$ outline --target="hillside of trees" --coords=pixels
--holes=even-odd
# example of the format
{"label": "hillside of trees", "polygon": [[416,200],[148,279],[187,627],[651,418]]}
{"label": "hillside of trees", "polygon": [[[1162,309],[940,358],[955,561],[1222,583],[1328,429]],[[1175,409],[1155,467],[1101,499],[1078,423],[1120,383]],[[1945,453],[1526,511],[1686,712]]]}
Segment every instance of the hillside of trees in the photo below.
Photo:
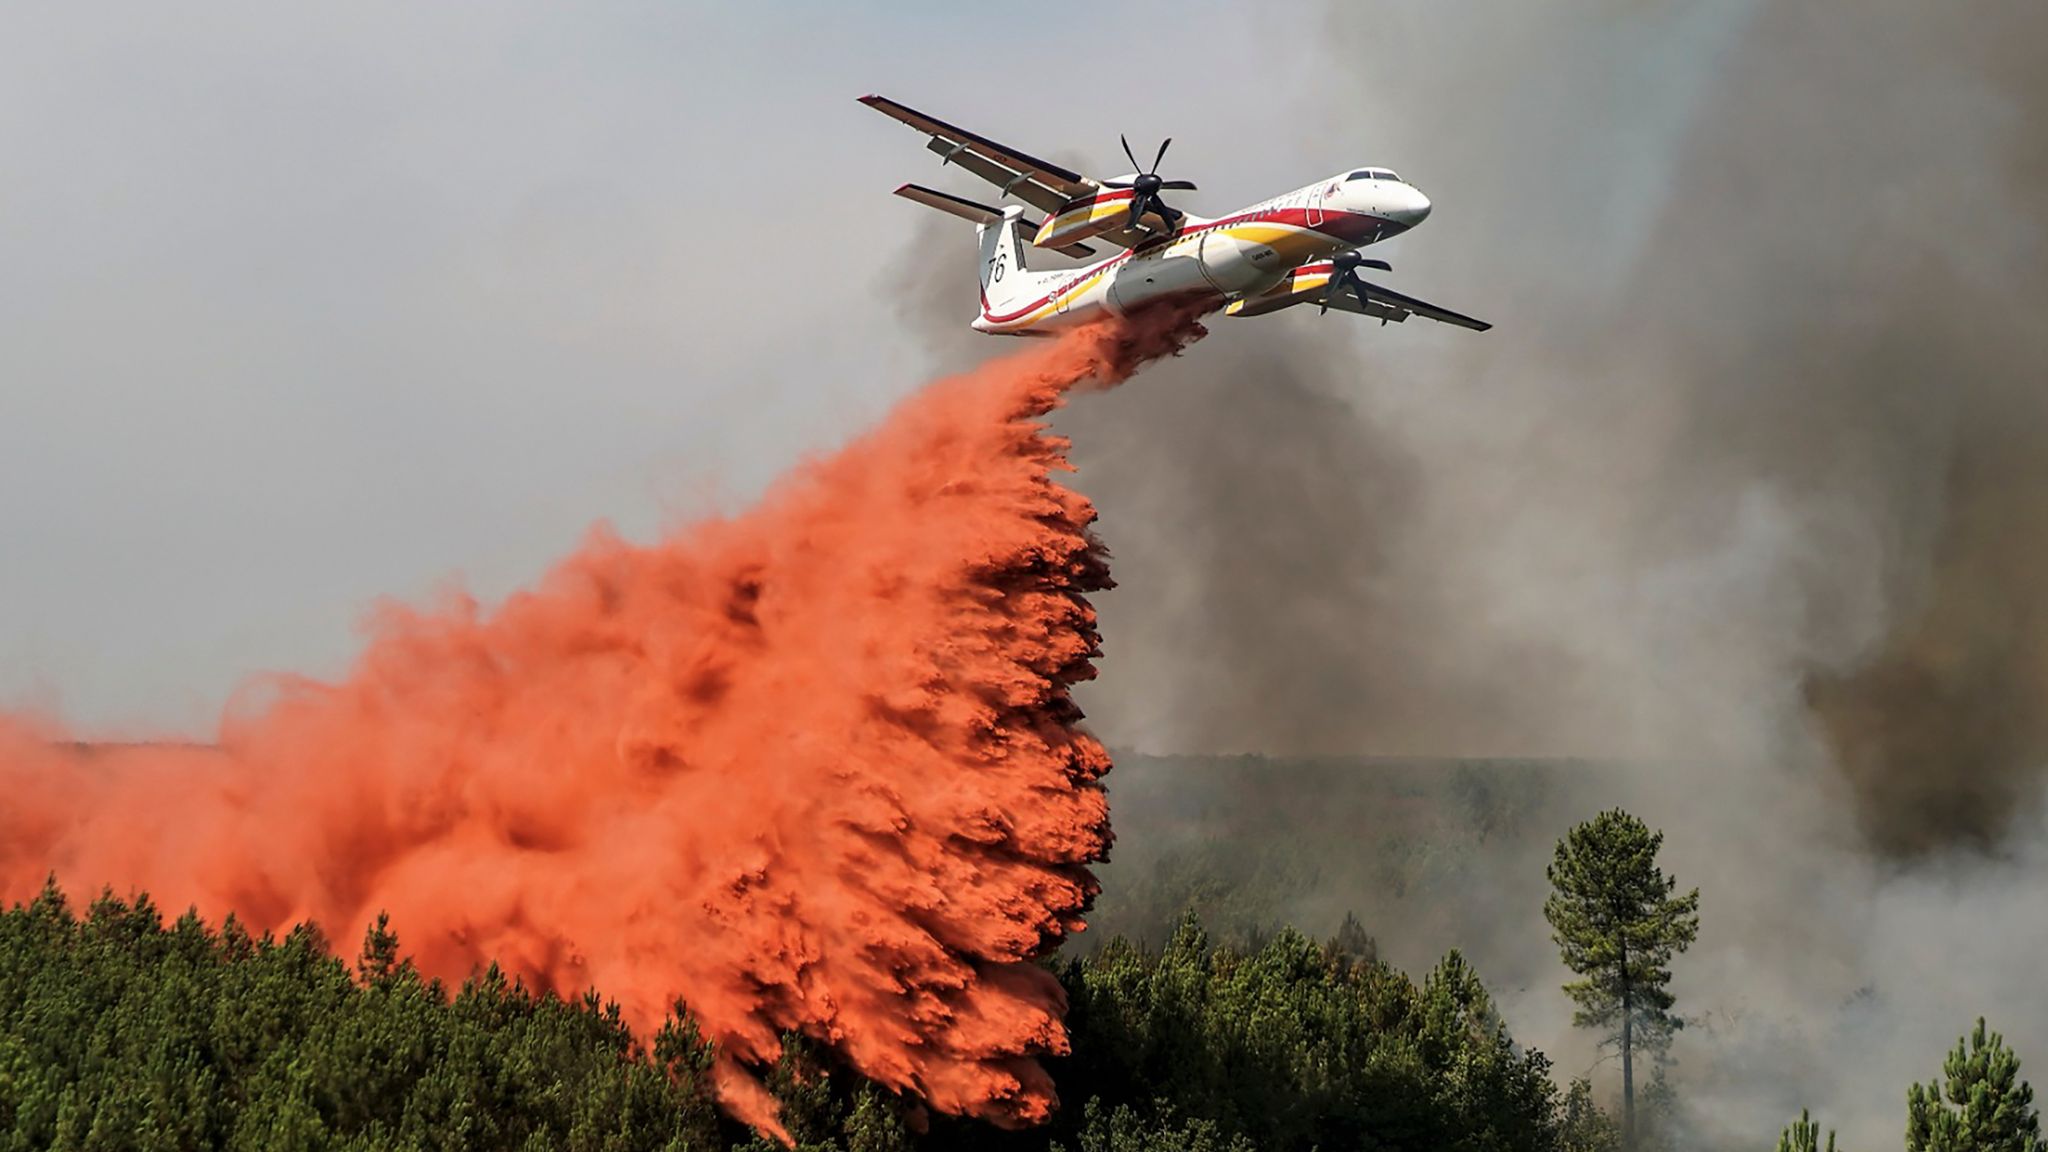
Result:
{"label": "hillside of trees", "polygon": [[[373,927],[353,965],[334,955],[316,928],[301,928],[280,939],[253,938],[231,920],[214,931],[189,914],[168,924],[155,906],[104,896],[80,911],[55,889],[0,915],[0,1144],[10,1149],[189,1148],[633,1149],[767,1147],[716,1113],[706,1077],[708,1051],[686,1019],[673,1019],[650,1044],[636,1044],[614,1010],[594,995],[572,1002],[532,994],[493,971],[446,989],[403,963],[395,936]],[[944,1117],[930,1119],[828,1063],[794,1037],[770,1078],[791,1129],[805,1149],[1063,1148],[1088,1152],[1327,1147],[1547,1149],[1557,1147],[1563,1106],[1541,1054],[1517,1048],[1500,1023],[1476,974],[1453,954],[1418,984],[1371,957],[1359,931],[1322,944],[1284,931],[1251,952],[1215,947],[1191,919],[1158,951],[1118,941],[1056,967],[1071,996],[1075,1055],[1052,1064],[1067,1106],[1051,1128],[1014,1134]]]}
{"label": "hillside of trees", "polygon": [[[598,990],[572,1000],[536,994],[492,968],[453,988],[420,976],[385,923],[370,925],[350,957],[309,924],[276,939],[186,914],[170,921],[145,897],[74,904],[52,883],[32,902],[0,910],[0,1149],[775,1149],[717,1111],[708,1076],[713,1054],[681,1006],[655,1036],[634,1036]],[[1301,859],[1298,836],[1226,883],[1169,849],[1144,862],[1155,885],[1129,884],[1110,918],[1139,923],[1172,894],[1190,907],[1156,930],[1104,937],[1046,961],[1068,992],[1072,1055],[1047,1062],[1065,1106],[1048,1127],[1015,1133],[925,1111],[839,1066],[811,1043],[791,1035],[767,1079],[789,1128],[806,1152],[1212,1152],[1465,1149],[1497,1152],[1684,1152],[1671,1085],[1653,1073],[1630,1108],[1578,1079],[1562,1086],[1545,1055],[1512,1039],[1475,967],[1456,951],[1404,975],[1354,917],[1320,940],[1271,922],[1304,876],[1285,861]],[[1548,916],[1577,980],[1567,987],[1585,1026],[1642,1049],[1648,1069],[1677,1027],[1665,963],[1684,949],[1703,901],[1657,867],[1658,834],[1615,809],[1575,826],[1555,845]],[[1905,1089],[1908,1152],[2048,1152],[2017,1056],[1979,1020],[1930,1083]],[[1506,767],[1423,783],[1396,774],[1385,784],[1393,833],[1359,859],[1425,887],[1485,856],[1487,814],[1531,802],[1541,778]],[[1803,1115],[1777,1136],[1781,1152],[1820,1152],[1822,1125]],[[1625,894],[1635,907],[1619,920],[1585,910],[1616,907]],[[1434,789],[1402,810],[1402,789]]]}

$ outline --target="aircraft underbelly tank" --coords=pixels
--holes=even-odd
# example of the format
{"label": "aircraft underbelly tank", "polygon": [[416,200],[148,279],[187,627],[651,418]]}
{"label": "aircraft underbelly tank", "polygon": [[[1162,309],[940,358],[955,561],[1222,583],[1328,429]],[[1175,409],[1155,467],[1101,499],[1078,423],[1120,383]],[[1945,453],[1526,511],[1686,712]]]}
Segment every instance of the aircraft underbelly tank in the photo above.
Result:
{"label": "aircraft underbelly tank", "polygon": [[1215,291],[1204,273],[1197,255],[1192,252],[1182,253],[1169,249],[1169,253],[1134,258],[1117,271],[1110,289],[1110,298],[1117,311],[1127,313],[1144,303],[1168,297],[1193,293],[1209,293]]}
{"label": "aircraft underbelly tank", "polygon": [[1110,303],[1115,311],[1126,312],[1149,301],[1177,295],[1206,294],[1233,296],[1268,286],[1285,273],[1287,266],[1271,248],[1237,240],[1220,231],[1212,231],[1174,244],[1157,253],[1135,258],[1117,272],[1109,289]]}
{"label": "aircraft underbelly tank", "polygon": [[1267,286],[1286,272],[1287,264],[1272,247],[1237,239],[1224,229],[1214,229],[1201,236],[1199,254],[1208,279],[1218,290],[1227,294],[1238,294]]}

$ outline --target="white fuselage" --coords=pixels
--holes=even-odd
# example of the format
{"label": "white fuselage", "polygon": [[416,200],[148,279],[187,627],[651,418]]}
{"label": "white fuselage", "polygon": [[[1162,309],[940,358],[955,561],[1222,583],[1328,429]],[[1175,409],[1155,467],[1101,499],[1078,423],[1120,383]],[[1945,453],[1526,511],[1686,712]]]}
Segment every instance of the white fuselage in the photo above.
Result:
{"label": "white fuselage", "polygon": [[1301,264],[1392,237],[1421,223],[1431,209],[1423,193],[1379,169],[1362,169],[1334,176],[1217,219],[1185,217],[1174,234],[1081,268],[1025,273],[1001,301],[988,300],[972,326],[982,332],[1014,334],[1051,330],[1086,321],[1104,311],[1122,316],[1141,306],[1166,299],[1214,297],[1218,304],[1266,291]]}

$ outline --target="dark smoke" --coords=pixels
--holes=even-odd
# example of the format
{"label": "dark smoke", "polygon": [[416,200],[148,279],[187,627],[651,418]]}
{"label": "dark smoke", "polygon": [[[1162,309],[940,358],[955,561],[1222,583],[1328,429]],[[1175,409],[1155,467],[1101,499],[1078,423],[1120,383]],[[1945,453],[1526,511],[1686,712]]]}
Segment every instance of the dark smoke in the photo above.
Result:
{"label": "dark smoke", "polygon": [[[1397,650],[1427,639],[1402,621],[1401,591],[1380,580],[1395,565],[1387,546],[1416,505],[1416,472],[1396,440],[1356,416],[1315,356],[1225,321],[1200,358],[1170,364],[1144,388],[1093,400],[1075,419],[1077,486],[1115,502],[1106,530],[1129,592],[1102,598],[1105,628],[1118,634],[1119,683],[1096,685],[1091,697],[1122,740],[1211,750],[1351,749],[1370,743],[1404,702],[1427,690],[1389,662],[1364,658],[1371,649]],[[1214,612],[1215,605],[1255,605],[1261,610]]]}
{"label": "dark smoke", "polygon": [[1667,830],[1670,865],[1705,894],[1703,937],[1679,968],[1676,990],[1699,1024],[1681,1039],[1675,1076],[1717,1129],[1757,1139],[1809,1103],[1862,1142],[1897,1139],[1903,1087],[1977,1012],[1996,1008],[2022,1053],[2047,1051],[2028,909],[2038,907],[2048,650],[2048,324],[2048,10],[2038,5],[1762,0],[1690,5],[1574,0],[1529,9],[1452,0],[1413,10],[1330,6],[1325,56],[1296,93],[1306,169],[1386,162],[1421,184],[1438,206],[1429,224],[1392,247],[1396,286],[1498,322],[1486,336],[1301,316],[1225,321],[1197,353],[1063,418],[1122,583],[1102,604],[1105,674],[1079,697],[1107,743],[1158,750],[1581,757],[1633,765],[1620,773],[1551,772],[1522,824],[1485,837],[1449,882],[1394,892],[1357,855],[1405,827],[1352,802],[1293,806],[1272,773],[1202,774],[1187,786],[1113,793],[1119,865],[1144,858],[1144,804],[1229,813],[1287,807],[1279,826],[1326,861],[1310,894],[1273,910],[1327,932],[1348,906],[1408,965],[1452,945],[1484,959],[1517,1028],[1571,1071],[1603,1066],[1569,1022],[1537,901],[1505,901],[1569,820],[1620,802]]}
{"label": "dark smoke", "polygon": [[2039,792],[2045,727],[2035,706],[2048,684],[2048,618],[2041,615],[2048,500],[2048,394],[2043,392],[2045,284],[2039,242],[2048,196],[2038,161],[2048,15],[1980,11],[1969,20],[1912,6],[1799,4],[1764,9],[1733,57],[1687,145],[1628,300],[1600,346],[1632,350],[1645,388],[1673,396],[1672,429],[1636,535],[1645,560],[1682,564],[1704,524],[1738,515],[1745,495],[1764,491],[1799,524],[1788,594],[1813,664],[1807,691],[1868,842],[1889,855],[1994,843]]}
{"label": "dark smoke", "polygon": [[[1406,107],[1368,106],[1355,138],[1424,180],[1440,212],[1414,239],[1436,277],[1480,286],[1471,308],[1501,323],[1476,366],[1405,359],[1444,402],[1407,408],[1404,427],[1432,512],[1392,550],[1476,591],[1440,642],[1472,676],[1455,693],[1478,702],[1515,690],[1555,705],[1527,753],[1624,754],[1640,765],[1621,786],[1581,785],[1581,810],[1621,801],[1669,829],[1671,860],[1707,897],[1703,938],[1679,969],[1679,995],[1699,1024],[1680,1044],[1678,1076],[1706,1129],[1755,1139],[1810,1102],[1862,1143],[1897,1139],[1903,1084],[1979,1010],[2011,1020],[2023,1050],[2041,1052],[2043,1000],[2018,958],[2036,945],[2048,660],[2048,325],[2048,10],[2040,6],[1824,2],[1694,6],[1573,3],[1524,14],[1449,4],[1391,30],[1346,10],[1334,22],[1372,80],[1326,105],[1393,91]],[[1487,955],[1524,949],[1523,1032],[1577,1068],[1540,923],[1493,915],[1479,896],[1434,892],[1471,910],[1448,943]],[[1475,664],[1463,654],[1504,633],[1538,637],[1553,674]],[[1501,871],[1529,868],[1533,853],[1499,845]],[[1299,831],[1336,845],[1360,832],[1353,826]],[[1507,574],[1474,590],[1471,571]]]}
{"label": "dark smoke", "polygon": [[1933,408],[1944,423],[1928,583],[1874,656],[1844,675],[1816,675],[1809,690],[1856,800],[1862,825],[1875,844],[1888,851],[1918,853],[1957,843],[1990,849],[2039,801],[2048,747],[2048,473],[2048,263],[2042,249],[2048,207],[2048,11],[2034,5],[1980,9],[1963,22],[1916,11],[1898,57],[1907,98],[1928,96],[1919,78],[1937,69],[1980,86],[1981,135],[1963,155],[1930,154],[1950,174],[1947,193],[1917,196],[1902,215],[1933,222],[1914,229],[1938,252],[1890,268],[1891,283],[1870,285],[1886,307],[1875,323],[1896,329],[1911,346],[1892,350],[1874,340],[1846,341],[1852,354],[1870,354],[1872,379],[1905,399],[1900,409]]}
{"label": "dark smoke", "polygon": [[[1501,325],[1474,361],[1438,367],[1446,405],[1406,413],[1430,513],[1383,525],[1386,554],[1429,557],[1407,576],[1469,585],[1474,568],[1521,571],[1450,616],[1421,675],[1445,673],[1482,745],[1499,697],[1534,696],[1558,705],[1526,751],[1796,761],[1800,729],[1817,735],[1862,839],[1887,857],[1996,846],[2039,804],[2048,737],[2039,702],[2048,686],[2048,371],[2048,160],[2048,13],[2039,6],[1972,5],[1960,10],[1839,2],[1686,8],[1585,3],[1526,17],[1448,8],[1425,23],[1350,36],[1375,83],[1422,107],[1397,159],[1439,189],[1440,215],[1413,243],[1437,267],[1462,271]],[[1471,648],[1512,638],[1531,604],[1551,617],[1537,628],[1552,674],[1532,681],[1529,659],[1471,660]],[[1372,646],[1366,660],[1412,666],[1413,648]],[[1376,594],[1399,603],[1406,581],[1386,572]],[[1242,599],[1215,607],[1220,615],[1267,610]],[[1678,145],[1659,167],[1657,142]]]}

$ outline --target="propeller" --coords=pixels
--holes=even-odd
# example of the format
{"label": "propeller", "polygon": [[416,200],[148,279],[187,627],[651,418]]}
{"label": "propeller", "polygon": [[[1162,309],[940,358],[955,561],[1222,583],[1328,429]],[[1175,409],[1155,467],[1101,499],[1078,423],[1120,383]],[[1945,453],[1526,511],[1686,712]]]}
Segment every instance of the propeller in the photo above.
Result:
{"label": "propeller", "polygon": [[1332,269],[1329,279],[1321,295],[1319,314],[1326,314],[1331,302],[1342,291],[1349,290],[1363,306],[1369,300],[1366,285],[1356,272],[1359,267],[1367,267],[1392,272],[1391,265],[1383,260],[1365,258],[1359,251],[1352,250],[1335,254],[1331,259]]}
{"label": "propeller", "polygon": [[1131,181],[1108,181],[1104,186],[1114,188],[1130,188],[1133,192],[1130,202],[1128,226],[1136,228],[1148,208],[1167,222],[1169,232],[1175,228],[1183,214],[1167,206],[1158,194],[1162,190],[1196,190],[1196,184],[1183,180],[1164,181],[1155,173],[1171,141],[1170,137],[1163,141],[1150,168],[1141,170],[1126,137],[1120,134],[1120,142],[1137,175]]}

